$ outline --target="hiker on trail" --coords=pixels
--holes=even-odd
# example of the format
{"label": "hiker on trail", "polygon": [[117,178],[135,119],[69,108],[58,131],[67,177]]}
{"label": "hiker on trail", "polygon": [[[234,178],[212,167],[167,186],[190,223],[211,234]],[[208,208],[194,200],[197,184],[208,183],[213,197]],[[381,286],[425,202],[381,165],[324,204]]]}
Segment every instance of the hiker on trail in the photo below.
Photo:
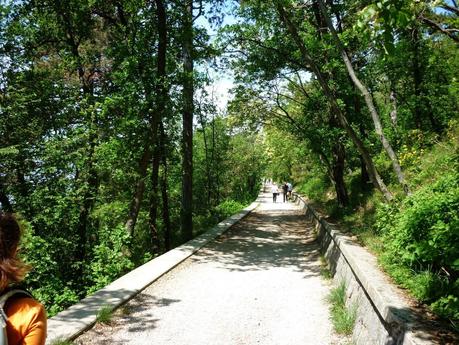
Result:
{"label": "hiker on trail", "polygon": [[273,196],[273,202],[275,203],[277,199],[278,192],[278,188],[276,184],[274,183],[271,188],[271,189]]}
{"label": "hiker on trail", "polygon": [[39,302],[34,299],[25,291],[18,288],[17,284],[20,283],[29,269],[17,256],[21,233],[20,227],[14,216],[8,213],[0,213],[0,305],[5,313],[0,312],[0,319],[6,322],[6,327],[1,330],[0,339],[4,344],[15,345],[45,345],[47,326],[47,317],[45,309]]}
{"label": "hiker on trail", "polygon": [[292,184],[289,182],[287,182],[288,190],[288,199],[291,200],[292,196],[292,192],[293,188]]}
{"label": "hiker on trail", "polygon": [[287,196],[288,190],[288,186],[286,182],[284,182],[283,186],[282,184],[283,196],[283,202],[284,202],[288,201]]}

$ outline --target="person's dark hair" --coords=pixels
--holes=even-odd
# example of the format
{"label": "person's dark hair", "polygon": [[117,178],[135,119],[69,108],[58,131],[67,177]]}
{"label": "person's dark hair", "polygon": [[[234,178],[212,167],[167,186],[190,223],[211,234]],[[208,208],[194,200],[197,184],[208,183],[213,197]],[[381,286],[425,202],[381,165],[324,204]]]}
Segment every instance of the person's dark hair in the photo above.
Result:
{"label": "person's dark hair", "polygon": [[21,229],[15,217],[9,213],[0,213],[0,291],[4,290],[11,283],[18,283],[23,279],[29,268],[29,267],[20,260],[17,256],[17,250],[21,235]]}

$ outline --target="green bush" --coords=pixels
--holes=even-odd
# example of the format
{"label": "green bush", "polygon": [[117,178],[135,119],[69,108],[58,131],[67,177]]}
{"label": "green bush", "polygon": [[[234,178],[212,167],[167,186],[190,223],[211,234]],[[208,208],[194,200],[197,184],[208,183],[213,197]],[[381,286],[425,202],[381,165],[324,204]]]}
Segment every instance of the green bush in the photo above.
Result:
{"label": "green bush", "polygon": [[318,201],[323,200],[329,187],[330,187],[330,183],[324,175],[317,174],[319,175],[314,175],[309,178],[302,184],[298,185],[295,189],[301,194],[306,195],[310,199]]}
{"label": "green bush", "polygon": [[67,267],[60,265],[55,258],[60,256],[56,252],[64,252],[66,244],[62,239],[57,238],[51,243],[47,242],[39,236],[36,236],[31,233],[32,228],[28,226],[28,230],[25,234],[22,245],[24,253],[23,258],[32,268],[26,278],[24,283],[26,288],[32,292],[33,296],[44,304],[50,317],[80,300],[77,288],[67,281],[64,276],[73,267]]}
{"label": "green bush", "polygon": [[233,200],[226,200],[224,201],[214,208],[214,212],[218,219],[218,221],[220,221],[233,215],[237,213],[243,209],[246,206],[241,203],[237,201]]}
{"label": "green bush", "polygon": [[459,274],[459,173],[450,173],[439,178],[437,182],[423,187],[397,205],[381,207],[378,213],[377,225],[383,233],[385,248],[382,261],[386,268],[399,284],[411,290],[418,299],[430,303],[432,307],[438,314],[457,321],[459,312],[457,296],[459,295],[459,287],[457,281]]}
{"label": "green bush", "polygon": [[450,272],[459,270],[459,230],[459,216],[458,212],[459,206],[459,174],[446,176],[433,185],[424,187],[403,201],[401,207],[403,211],[396,215],[393,223],[386,235],[388,242],[387,248],[392,256],[410,267],[417,269],[445,269]]}
{"label": "green bush", "polygon": [[130,260],[129,245],[129,236],[122,225],[120,225],[112,229],[106,229],[104,235],[105,239],[93,247],[92,252],[92,261],[88,267],[88,276],[92,282],[91,286],[88,288],[87,293],[92,293],[105,286],[134,268],[134,263]]}

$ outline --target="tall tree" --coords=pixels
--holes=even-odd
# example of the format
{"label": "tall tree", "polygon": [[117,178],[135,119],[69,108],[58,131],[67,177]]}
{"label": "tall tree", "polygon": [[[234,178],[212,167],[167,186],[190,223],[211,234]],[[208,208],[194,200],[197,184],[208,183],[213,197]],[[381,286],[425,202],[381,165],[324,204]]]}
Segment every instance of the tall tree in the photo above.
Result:
{"label": "tall tree", "polygon": [[183,122],[182,139],[182,192],[181,215],[181,229],[183,240],[187,241],[191,239],[193,234],[193,223],[192,219],[193,213],[192,197],[193,177],[193,121],[194,105],[193,46],[193,0],[186,0],[184,4],[184,11],[182,17],[182,26],[183,30],[182,37],[183,79],[183,83],[182,100],[183,104],[182,117]]}
{"label": "tall tree", "polygon": [[392,163],[392,165],[396,175],[406,194],[409,194],[409,187],[405,180],[405,177],[399,162],[398,158],[389,141],[384,134],[379,114],[375,106],[371,95],[367,87],[361,82],[356,73],[349,57],[341,41],[338,36],[324,4],[322,0],[317,0],[323,16],[340,52],[351,79],[363,96],[371,115],[374,125],[375,131],[379,138]]}
{"label": "tall tree", "polygon": [[370,154],[362,141],[357,135],[352,127],[349,123],[345,115],[339,106],[335,97],[324,77],[322,72],[317,64],[310,55],[298,31],[297,27],[291,19],[291,17],[285,8],[280,3],[276,3],[276,8],[278,12],[280,19],[283,23],[297,45],[304,60],[307,66],[309,66],[318,79],[324,93],[328,99],[333,110],[337,116],[341,124],[349,136],[364,160],[371,180],[375,187],[384,195],[385,199],[389,201],[393,198],[392,194],[387,187],[376,168]]}

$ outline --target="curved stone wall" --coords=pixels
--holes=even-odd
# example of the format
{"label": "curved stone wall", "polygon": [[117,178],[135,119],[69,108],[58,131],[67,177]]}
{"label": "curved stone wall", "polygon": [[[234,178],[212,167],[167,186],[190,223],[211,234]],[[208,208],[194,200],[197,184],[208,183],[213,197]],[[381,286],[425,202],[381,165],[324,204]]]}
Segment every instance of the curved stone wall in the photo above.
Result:
{"label": "curved stone wall", "polygon": [[398,288],[392,284],[379,268],[375,257],[327,222],[313,210],[301,196],[295,194],[295,202],[303,206],[307,218],[314,222],[322,252],[328,262],[334,281],[338,283],[345,282],[347,289],[347,305],[357,305],[357,318],[352,338],[356,345],[366,345],[373,344],[377,345],[402,344],[406,345],[423,344],[433,344],[437,343],[432,336],[423,330],[414,313]]}

